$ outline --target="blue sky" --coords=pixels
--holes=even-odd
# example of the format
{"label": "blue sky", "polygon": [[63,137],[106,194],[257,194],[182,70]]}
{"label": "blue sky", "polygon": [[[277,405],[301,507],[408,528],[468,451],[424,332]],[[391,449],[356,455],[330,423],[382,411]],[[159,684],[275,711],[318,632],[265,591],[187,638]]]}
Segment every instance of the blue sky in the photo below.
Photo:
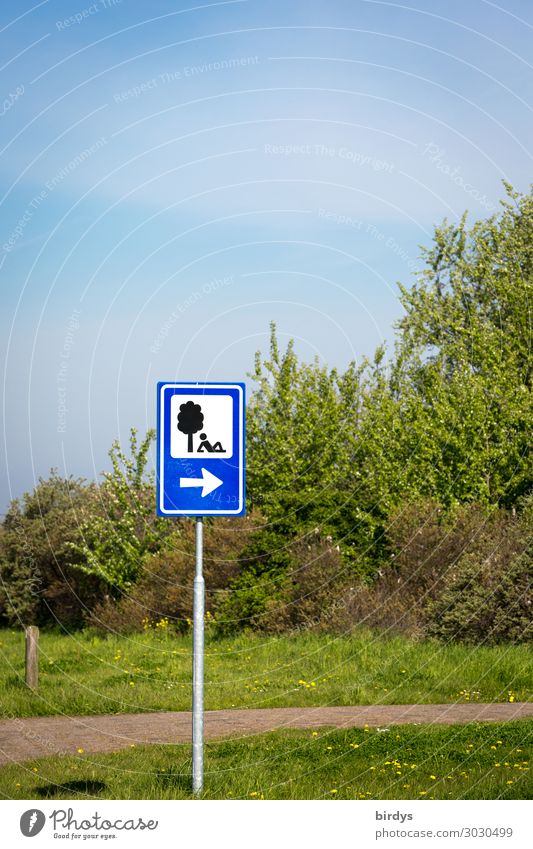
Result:
{"label": "blue sky", "polygon": [[255,0],[215,3],[140,2],[109,0],[30,3],[6,0],[0,10],[2,100],[0,147],[2,210],[0,241],[0,309],[3,388],[3,468],[0,473],[0,511],[54,465],[63,474],[95,478],[106,465],[106,453],[114,437],[125,439],[131,425],[143,430],[154,424],[156,380],[243,380],[252,367],[254,350],[268,345],[269,321],[276,320],[282,340],[294,337],[302,357],[318,356],[339,368],[393,339],[393,323],[400,315],[396,281],[407,283],[418,266],[419,244],[429,244],[434,223],[469,211],[473,219],[497,210],[504,178],[526,191],[531,181],[532,85],[531,45],[533,8],[520,0],[404,3],[367,0],[281,3]]}

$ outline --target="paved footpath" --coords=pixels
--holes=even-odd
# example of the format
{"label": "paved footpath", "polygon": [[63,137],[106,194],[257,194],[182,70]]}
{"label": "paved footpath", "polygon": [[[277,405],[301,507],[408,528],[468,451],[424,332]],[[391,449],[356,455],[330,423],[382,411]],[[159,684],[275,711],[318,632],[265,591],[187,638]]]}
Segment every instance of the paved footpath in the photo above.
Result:
{"label": "paved footpath", "polygon": [[[187,712],[157,712],[153,713],[89,716],[58,716],[0,720],[0,765],[58,754],[73,754],[80,748],[89,753],[117,751],[133,745],[154,744],[174,744],[191,741],[191,714]],[[343,728],[368,726],[385,728],[390,724],[452,724],[485,721],[506,721],[533,716],[533,702],[483,704],[479,703],[407,705],[376,705],[304,708],[238,709],[207,711],[205,715],[205,738],[212,739],[231,736],[235,738],[269,731],[287,729],[311,729],[323,727]]]}

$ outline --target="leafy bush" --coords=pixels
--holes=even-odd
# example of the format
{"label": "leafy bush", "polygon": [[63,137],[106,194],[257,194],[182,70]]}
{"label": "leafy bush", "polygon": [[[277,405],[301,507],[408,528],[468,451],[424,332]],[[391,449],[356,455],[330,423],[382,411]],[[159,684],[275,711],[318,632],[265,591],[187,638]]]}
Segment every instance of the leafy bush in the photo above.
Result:
{"label": "leafy bush", "polygon": [[[260,574],[277,569],[273,558],[281,559],[290,542],[308,534],[318,526],[322,535],[331,535],[345,559],[372,569],[379,554],[378,538],[381,516],[360,472],[360,429],[368,383],[373,379],[373,367],[365,361],[360,367],[351,362],[343,374],[317,362],[303,363],[298,360],[292,339],[284,351],[280,350],[275,325],[271,324],[270,355],[264,359],[258,351],[252,376],[256,384],[247,413],[247,475],[249,503],[259,507],[269,522],[262,539],[256,538],[257,545],[263,548]],[[364,560],[358,556],[363,549],[371,553]],[[270,559],[272,570],[266,565]]]}
{"label": "leafy bush", "polygon": [[12,502],[0,530],[0,616],[10,624],[59,624],[69,628],[81,626],[94,608],[111,595],[119,595],[136,581],[146,553],[157,552],[175,526],[155,516],[155,493],[153,481],[145,474],[148,448],[155,435],[151,431],[139,445],[135,430],[131,431],[129,457],[115,441],[110,452],[113,472],[105,474],[102,486],[70,478],[62,479],[53,470],[48,480],[41,479],[33,491]]}
{"label": "leafy bush", "polygon": [[477,505],[465,505],[448,514],[436,502],[421,502],[405,508],[393,517],[389,525],[390,564],[383,566],[375,582],[352,585],[341,602],[324,611],[322,623],[328,629],[347,632],[360,625],[386,630],[407,632],[413,635],[482,642],[506,639],[525,641],[532,638],[531,560],[526,549],[526,541],[531,531],[530,510],[527,506],[518,514],[502,509],[490,511]]}
{"label": "leafy bush", "polygon": [[53,471],[49,479],[39,481],[32,493],[25,494],[23,498],[12,502],[0,530],[0,616],[10,624],[37,624],[58,623],[68,628],[83,624],[84,613],[94,605],[103,592],[103,585],[96,577],[83,574],[73,566],[70,546],[81,542],[83,525],[94,510],[95,488],[86,486],[82,480],[63,479]]}
{"label": "leafy bush", "polygon": [[533,546],[522,554],[511,559],[497,551],[480,564],[476,557],[467,556],[460,561],[439,597],[430,607],[426,634],[444,640],[460,640],[465,642],[493,644],[507,640],[514,642],[531,642],[533,634]]}
{"label": "leafy bush", "polygon": [[515,642],[530,642],[533,637],[533,554],[531,513],[528,508],[518,520],[510,519],[498,528],[489,528],[484,532],[483,546],[478,545],[476,551],[465,554],[448,573],[443,587],[437,598],[428,606],[426,634],[445,640],[458,640],[474,643],[496,643],[508,640]]}
{"label": "leafy bush", "polygon": [[[248,562],[246,570],[240,574],[216,612],[216,626],[219,633],[229,634],[246,627],[273,633],[318,628],[324,609],[334,602],[346,581],[349,572],[331,538],[322,539],[318,527],[313,532],[285,546],[282,550],[277,552],[278,568],[262,572]],[[246,551],[248,557],[251,551],[257,551],[256,533]],[[264,543],[264,535],[260,531],[259,540]]]}
{"label": "leafy bush", "polygon": [[89,520],[82,525],[80,541],[70,545],[72,559],[79,569],[88,575],[98,578],[106,584],[108,593],[117,596],[134,585],[140,574],[145,554],[158,551],[172,527],[168,521],[158,517],[155,512],[155,494],[153,473],[147,475],[146,468],[149,448],[155,437],[155,432],[151,429],[139,445],[136,430],[132,428],[130,434],[130,455],[122,450],[118,441],[114,442],[109,453],[113,471],[104,474],[104,481],[97,490],[98,502]]}
{"label": "leafy bush", "polygon": [[[101,631],[122,633],[147,629],[166,619],[172,628],[182,631],[188,629],[192,615],[192,595],[195,566],[195,541],[194,521],[187,519],[177,519],[168,524],[178,526],[173,535],[168,537],[163,548],[156,554],[146,555],[138,582],[117,599],[109,597],[96,606],[88,620],[91,626]],[[240,570],[239,551],[245,546],[254,526],[260,520],[254,515],[242,518],[219,517],[215,520],[204,520],[203,572],[206,584],[206,611],[210,617],[214,615],[221,596]]]}

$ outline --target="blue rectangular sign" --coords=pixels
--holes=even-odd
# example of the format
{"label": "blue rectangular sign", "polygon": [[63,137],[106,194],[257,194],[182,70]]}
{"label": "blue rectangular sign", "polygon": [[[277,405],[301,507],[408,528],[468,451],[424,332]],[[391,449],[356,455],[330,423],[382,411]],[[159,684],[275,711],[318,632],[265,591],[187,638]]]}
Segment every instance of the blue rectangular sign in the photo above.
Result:
{"label": "blue rectangular sign", "polygon": [[183,383],[159,382],[158,387],[157,461],[157,511],[159,515],[170,516],[245,515],[245,385],[241,383]]}

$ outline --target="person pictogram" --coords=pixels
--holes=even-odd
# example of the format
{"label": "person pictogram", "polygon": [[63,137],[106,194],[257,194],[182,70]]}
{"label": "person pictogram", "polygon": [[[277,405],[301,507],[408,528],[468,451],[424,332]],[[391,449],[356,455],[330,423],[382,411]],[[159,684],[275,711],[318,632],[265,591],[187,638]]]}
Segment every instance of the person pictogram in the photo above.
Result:
{"label": "person pictogram", "polygon": [[224,450],[219,440],[213,446],[209,441],[205,433],[200,433],[200,439],[201,441],[197,449],[198,453],[205,451],[209,453],[223,452]]}

